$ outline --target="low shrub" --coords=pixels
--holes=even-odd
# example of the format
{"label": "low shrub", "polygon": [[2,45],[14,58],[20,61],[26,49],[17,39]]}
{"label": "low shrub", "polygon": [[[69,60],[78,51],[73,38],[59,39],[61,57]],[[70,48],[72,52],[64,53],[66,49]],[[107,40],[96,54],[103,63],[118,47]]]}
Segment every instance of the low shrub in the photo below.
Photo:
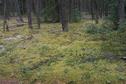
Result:
{"label": "low shrub", "polygon": [[74,9],[73,9],[71,14],[70,17],[70,21],[73,22],[77,22],[81,21],[81,13],[78,8]]}
{"label": "low shrub", "polygon": [[121,32],[125,32],[126,30],[126,21],[122,23],[119,25],[118,31]]}
{"label": "low shrub", "polygon": [[51,48],[47,45],[41,45],[39,49],[40,53],[40,55],[44,55],[47,54],[50,49]]}
{"label": "low shrub", "polygon": [[96,34],[97,32],[97,26],[94,24],[87,24],[85,27],[84,31],[87,33],[92,34]]}
{"label": "low shrub", "polygon": [[85,32],[89,34],[105,34],[111,32],[112,30],[113,29],[109,28],[109,25],[104,25],[103,23],[99,25],[93,24],[94,23],[90,23],[86,25],[84,29]]}

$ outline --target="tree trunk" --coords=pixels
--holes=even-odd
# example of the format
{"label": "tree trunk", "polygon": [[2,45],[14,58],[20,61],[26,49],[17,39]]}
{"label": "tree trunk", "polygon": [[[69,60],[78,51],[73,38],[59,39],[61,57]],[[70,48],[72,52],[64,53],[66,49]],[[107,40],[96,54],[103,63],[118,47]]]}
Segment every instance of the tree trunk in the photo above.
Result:
{"label": "tree trunk", "polygon": [[23,23],[24,21],[22,17],[21,12],[19,1],[20,0],[16,0],[15,3],[16,10],[19,20],[19,21]]}
{"label": "tree trunk", "polygon": [[68,32],[68,28],[69,16],[69,0],[59,0],[59,4],[60,10],[59,8],[60,12],[60,19],[62,26],[63,33],[64,32]]}
{"label": "tree trunk", "polygon": [[96,0],[94,0],[94,5],[95,17],[95,23],[98,24],[99,23],[98,19],[99,21],[99,16],[98,5]]}
{"label": "tree trunk", "polygon": [[3,31],[9,31],[8,22],[7,21],[8,17],[7,10],[7,0],[4,0],[4,18],[3,27]]}
{"label": "tree trunk", "polygon": [[26,5],[27,3],[27,11],[28,21],[28,25],[30,29],[33,29],[32,24],[32,0],[27,0]]}
{"label": "tree trunk", "polygon": [[41,12],[40,8],[40,4],[41,4],[40,0],[34,0],[35,9],[35,13],[37,21],[38,28],[39,30],[41,26],[39,25],[41,25],[40,16],[40,10]]}
{"label": "tree trunk", "polygon": [[125,0],[118,0],[118,10],[119,20],[119,24],[123,22],[124,22],[125,18]]}

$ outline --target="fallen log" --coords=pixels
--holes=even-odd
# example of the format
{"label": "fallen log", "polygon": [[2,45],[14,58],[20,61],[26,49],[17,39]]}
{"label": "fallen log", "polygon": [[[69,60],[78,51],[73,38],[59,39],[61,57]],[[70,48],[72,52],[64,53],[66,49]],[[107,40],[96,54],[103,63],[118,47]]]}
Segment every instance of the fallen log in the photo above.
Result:
{"label": "fallen log", "polygon": [[125,61],[126,61],[126,57],[121,57],[120,59],[124,60]]}

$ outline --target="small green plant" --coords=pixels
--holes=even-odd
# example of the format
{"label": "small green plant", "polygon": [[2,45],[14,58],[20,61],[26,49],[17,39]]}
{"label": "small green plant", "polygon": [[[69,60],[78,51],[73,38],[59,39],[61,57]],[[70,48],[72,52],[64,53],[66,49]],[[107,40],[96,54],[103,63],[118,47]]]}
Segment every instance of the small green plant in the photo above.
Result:
{"label": "small green plant", "polygon": [[104,23],[100,25],[92,24],[94,23],[90,23],[86,25],[84,31],[89,34],[105,34],[111,32],[112,30],[113,29],[109,28],[109,24],[107,25],[104,24]]}
{"label": "small green plant", "polygon": [[73,9],[70,17],[72,23],[73,22],[77,22],[81,21],[81,13],[79,9],[77,8],[75,9]]}
{"label": "small green plant", "polygon": [[40,55],[44,55],[48,53],[49,49],[50,49],[48,45],[42,45],[42,47],[41,45],[39,49],[40,53],[39,51]]}
{"label": "small green plant", "polygon": [[125,32],[126,30],[126,21],[122,23],[119,25],[118,31],[121,32]]}
{"label": "small green plant", "polygon": [[66,84],[76,84],[76,81],[70,81]]}
{"label": "small green plant", "polygon": [[96,25],[91,23],[92,24],[87,24],[85,27],[84,31],[87,33],[92,34],[96,34],[97,32],[97,26]]}

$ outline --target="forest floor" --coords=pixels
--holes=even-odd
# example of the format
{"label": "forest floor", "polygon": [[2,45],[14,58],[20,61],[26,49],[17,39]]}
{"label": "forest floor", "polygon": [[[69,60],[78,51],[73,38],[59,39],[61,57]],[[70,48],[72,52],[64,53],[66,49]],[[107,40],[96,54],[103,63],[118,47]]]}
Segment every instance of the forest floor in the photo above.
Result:
{"label": "forest floor", "polygon": [[121,57],[125,57],[126,55],[126,32],[118,31],[114,31],[109,28],[107,23],[105,24],[101,21],[100,23],[96,25],[97,24],[92,23],[92,21],[81,21],[83,22],[76,23],[72,23],[68,26],[70,26],[69,32],[62,32],[61,29],[61,25],[58,23],[44,23],[41,25],[41,29],[36,29],[38,28],[33,29],[32,34],[32,36],[30,35],[29,30],[26,25],[22,27],[15,28],[15,29],[9,32],[4,32],[0,31],[0,79],[18,79],[18,80],[23,82],[23,84],[126,84],[126,62],[120,59]]}

